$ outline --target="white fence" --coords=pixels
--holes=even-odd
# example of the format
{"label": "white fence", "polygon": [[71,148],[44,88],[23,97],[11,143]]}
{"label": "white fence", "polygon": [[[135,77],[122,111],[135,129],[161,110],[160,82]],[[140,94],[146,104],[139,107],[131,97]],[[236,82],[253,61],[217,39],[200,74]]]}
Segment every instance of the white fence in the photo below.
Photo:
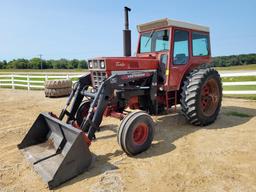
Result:
{"label": "white fence", "polygon": [[77,78],[82,76],[82,74],[75,74],[57,75],[47,75],[49,74],[41,75],[24,75],[12,74],[10,75],[0,75],[0,88],[5,87],[10,87],[13,89],[15,89],[17,87],[26,87],[28,91],[29,90],[32,88],[40,89],[44,89],[44,82],[48,80],[57,79],[70,79]]}
{"label": "white fence", "polygon": [[225,72],[223,71],[221,72],[220,73],[221,77],[234,77],[249,76],[256,76],[256,71],[231,71],[233,72],[225,71]]}
{"label": "white fence", "polygon": [[[83,74],[74,73],[72,74],[59,74],[55,75],[52,73],[44,73],[43,75],[33,74],[24,75],[18,74],[7,74],[1,75],[0,73],[0,88],[5,87],[10,87],[14,89],[18,87],[25,87],[28,91],[32,88],[39,89],[44,89],[44,82],[48,80],[55,79],[72,79],[77,78],[83,75]],[[221,77],[230,77],[249,76],[256,76],[256,72],[254,71],[252,72],[220,72]],[[245,82],[223,82],[223,85],[226,86],[249,85],[256,85],[256,81],[247,81]],[[255,90],[233,91],[223,91],[223,94],[256,94],[256,88],[255,86]]]}
{"label": "white fence", "polygon": [[[231,72],[227,71],[225,72],[220,72],[221,77],[234,77],[251,76],[256,76],[256,71],[233,71]],[[255,86],[255,90],[247,90],[239,91],[241,90],[231,91],[223,91],[223,94],[230,95],[241,95],[252,94],[256,94],[256,86]],[[247,81],[243,82],[223,82],[222,84],[225,86],[233,86],[248,85],[256,85],[256,81]]]}

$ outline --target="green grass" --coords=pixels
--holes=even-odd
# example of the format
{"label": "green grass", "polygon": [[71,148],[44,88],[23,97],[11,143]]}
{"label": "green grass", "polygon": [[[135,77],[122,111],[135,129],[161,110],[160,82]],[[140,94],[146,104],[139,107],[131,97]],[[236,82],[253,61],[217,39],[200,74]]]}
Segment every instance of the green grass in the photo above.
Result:
{"label": "green grass", "polygon": [[249,90],[256,90],[256,85],[237,85],[235,86],[223,86],[223,89],[226,91],[232,91],[230,90],[235,91],[242,90],[240,91]]}
{"label": "green grass", "polygon": [[[28,88],[26,87],[21,87],[15,86],[15,90],[18,90],[16,89],[21,90],[28,90]],[[12,86],[0,86],[0,88],[5,88],[12,89]],[[30,90],[43,90],[40,88],[32,88],[31,86]],[[18,84],[20,83],[15,83]]]}
{"label": "green grass", "polygon": [[89,70],[85,69],[42,69],[44,70],[38,69],[0,69],[0,72],[21,72],[19,73],[34,72],[42,73],[49,72],[61,72],[65,73],[74,72],[86,72]]}
{"label": "green grass", "polygon": [[244,117],[251,117],[251,115],[246,114],[246,113],[234,111],[229,111],[223,114],[226,114],[224,115],[231,116]]}
{"label": "green grass", "polygon": [[216,69],[220,71],[227,70],[256,70],[256,64],[251,64],[247,65],[241,65],[237,66],[223,67],[216,67]]}
{"label": "green grass", "polygon": [[224,95],[225,98],[236,98],[243,99],[256,100],[256,95],[254,94],[250,95],[250,94],[246,95]]}
{"label": "green grass", "polygon": [[250,81],[256,81],[256,76],[243,76],[239,77],[224,77],[222,78],[222,82],[235,82]]}

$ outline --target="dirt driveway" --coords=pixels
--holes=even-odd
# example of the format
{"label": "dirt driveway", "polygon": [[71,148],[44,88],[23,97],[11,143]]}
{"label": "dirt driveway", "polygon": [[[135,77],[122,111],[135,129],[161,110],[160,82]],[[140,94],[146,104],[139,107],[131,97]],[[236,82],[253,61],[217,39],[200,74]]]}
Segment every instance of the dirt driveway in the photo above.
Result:
{"label": "dirt driveway", "polygon": [[[97,134],[97,142],[93,142],[91,150],[95,155],[92,166],[89,171],[60,186],[56,191],[89,191],[93,192],[124,191],[208,191],[244,191],[256,191],[256,102],[237,99],[224,99],[222,112],[215,124],[205,127],[195,127],[187,124],[181,115],[172,115],[153,117],[157,122],[155,139],[151,148],[147,151],[133,158],[126,156],[119,147],[116,140],[116,130],[120,121],[109,117],[103,121],[102,131]],[[48,191],[47,187],[24,159],[22,155],[16,146],[22,139],[39,113],[43,111],[51,111],[58,113],[65,102],[65,98],[61,99],[45,99],[42,91],[24,91],[0,90],[0,191]]]}

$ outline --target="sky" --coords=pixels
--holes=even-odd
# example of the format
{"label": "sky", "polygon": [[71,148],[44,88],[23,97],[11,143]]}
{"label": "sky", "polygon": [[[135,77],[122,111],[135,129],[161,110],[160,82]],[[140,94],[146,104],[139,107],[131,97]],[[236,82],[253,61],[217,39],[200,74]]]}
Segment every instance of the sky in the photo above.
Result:
{"label": "sky", "polygon": [[132,54],[136,52],[138,34],[135,25],[162,18],[170,18],[205,25],[210,27],[211,36],[212,56],[218,56],[236,54],[256,53],[256,0],[218,0],[211,1],[201,0],[135,0],[66,0],[0,0],[0,60],[10,60],[20,58],[25,58],[29,59],[35,57],[41,54],[44,59],[57,59],[61,58],[74,59],[86,59],[101,56],[122,56],[123,51],[122,38],[122,31],[124,27],[123,11],[123,7],[127,6],[131,8],[130,17],[130,27],[132,31]]}

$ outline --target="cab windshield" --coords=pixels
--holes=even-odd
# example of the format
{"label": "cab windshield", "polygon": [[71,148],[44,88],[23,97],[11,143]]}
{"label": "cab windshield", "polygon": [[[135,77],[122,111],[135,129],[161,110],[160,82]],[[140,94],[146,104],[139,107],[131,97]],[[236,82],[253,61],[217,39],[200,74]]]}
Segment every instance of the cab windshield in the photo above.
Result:
{"label": "cab windshield", "polygon": [[162,30],[147,32],[141,34],[140,43],[140,53],[152,52],[167,51],[169,50],[169,30],[165,29],[166,30]]}

